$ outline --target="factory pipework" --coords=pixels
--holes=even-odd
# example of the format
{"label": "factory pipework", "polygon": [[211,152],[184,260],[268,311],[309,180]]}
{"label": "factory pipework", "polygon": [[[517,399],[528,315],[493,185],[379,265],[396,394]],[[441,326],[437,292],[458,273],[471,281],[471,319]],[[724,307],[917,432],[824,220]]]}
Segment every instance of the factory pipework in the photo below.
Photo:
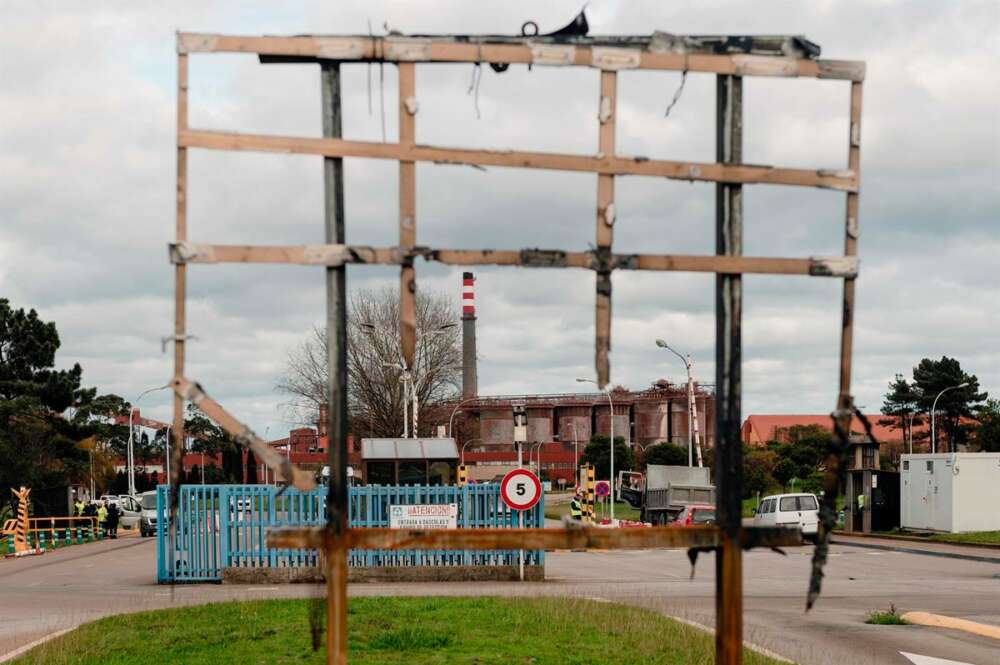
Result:
{"label": "factory pipework", "polygon": [[474,292],[474,275],[470,272],[463,272],[462,299],[462,340],[463,362],[462,385],[462,398],[464,399],[476,396],[478,392],[477,381],[476,336],[476,322]]}

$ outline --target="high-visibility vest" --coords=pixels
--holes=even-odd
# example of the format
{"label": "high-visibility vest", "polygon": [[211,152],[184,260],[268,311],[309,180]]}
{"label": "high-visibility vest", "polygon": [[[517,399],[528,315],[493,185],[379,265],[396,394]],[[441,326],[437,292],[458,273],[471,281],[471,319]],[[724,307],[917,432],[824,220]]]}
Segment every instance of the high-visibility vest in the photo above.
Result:
{"label": "high-visibility vest", "polygon": [[570,514],[572,518],[576,519],[580,519],[582,515],[581,503],[580,503],[579,499],[574,498],[570,504]]}

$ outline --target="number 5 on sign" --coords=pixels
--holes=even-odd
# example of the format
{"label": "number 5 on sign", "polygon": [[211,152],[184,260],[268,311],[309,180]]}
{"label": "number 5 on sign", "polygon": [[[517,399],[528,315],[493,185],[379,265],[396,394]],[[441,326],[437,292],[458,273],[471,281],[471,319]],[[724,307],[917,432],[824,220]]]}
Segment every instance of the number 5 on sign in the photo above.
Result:
{"label": "number 5 on sign", "polygon": [[505,475],[501,482],[501,496],[506,505],[512,509],[522,511],[528,510],[535,506],[542,494],[541,483],[535,474],[525,469],[514,469]]}

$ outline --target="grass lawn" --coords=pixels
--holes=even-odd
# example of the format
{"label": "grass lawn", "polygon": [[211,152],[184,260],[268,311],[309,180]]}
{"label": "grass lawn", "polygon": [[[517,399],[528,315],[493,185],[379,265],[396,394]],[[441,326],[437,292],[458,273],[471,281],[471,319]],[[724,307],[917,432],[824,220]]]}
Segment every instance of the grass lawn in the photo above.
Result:
{"label": "grass lawn", "polygon": [[949,533],[935,534],[929,536],[928,539],[933,541],[963,543],[974,543],[996,545],[1000,545],[1000,531],[982,531],[980,532],[959,533],[953,534]]}
{"label": "grass lawn", "polygon": [[[427,598],[367,598],[351,599],[348,614],[351,665],[397,664],[474,665],[524,664],[541,665],[621,665],[630,664],[667,665],[708,664],[714,661],[714,637],[644,609],[576,599]],[[323,653],[310,650],[309,600],[273,600],[239,603],[222,603],[109,617],[88,624],[40,646],[14,662],[18,665],[129,665],[149,662],[218,665],[324,663]],[[776,661],[746,650],[744,662],[755,665],[776,665]]]}
{"label": "grass lawn", "polygon": [[[640,520],[640,510],[631,507],[627,502],[615,502],[615,515],[616,519],[624,519],[636,521]],[[544,516],[549,519],[561,520],[565,516],[569,515],[570,509],[570,503],[566,502],[558,504],[545,506]],[[594,506],[597,519],[605,516],[607,509],[599,504]]]}

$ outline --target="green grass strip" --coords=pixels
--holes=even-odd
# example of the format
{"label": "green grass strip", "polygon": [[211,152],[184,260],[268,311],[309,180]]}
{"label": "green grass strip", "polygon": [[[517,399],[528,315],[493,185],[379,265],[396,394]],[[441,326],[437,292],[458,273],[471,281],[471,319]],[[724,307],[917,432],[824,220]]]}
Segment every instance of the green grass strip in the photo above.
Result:
{"label": "green grass strip", "polygon": [[[714,660],[714,637],[650,611],[627,606],[576,599],[516,598],[367,597],[351,599],[349,609],[350,662],[354,665],[424,664],[445,665],[633,665],[668,665],[711,664]],[[311,651],[309,605],[318,601],[296,600],[270,600],[251,602],[229,602],[116,616],[95,621],[42,645],[15,661],[18,665],[127,665],[150,663],[221,665],[259,663],[279,664],[324,663],[324,653]],[[776,661],[747,650],[744,662],[750,665],[776,665]]]}

